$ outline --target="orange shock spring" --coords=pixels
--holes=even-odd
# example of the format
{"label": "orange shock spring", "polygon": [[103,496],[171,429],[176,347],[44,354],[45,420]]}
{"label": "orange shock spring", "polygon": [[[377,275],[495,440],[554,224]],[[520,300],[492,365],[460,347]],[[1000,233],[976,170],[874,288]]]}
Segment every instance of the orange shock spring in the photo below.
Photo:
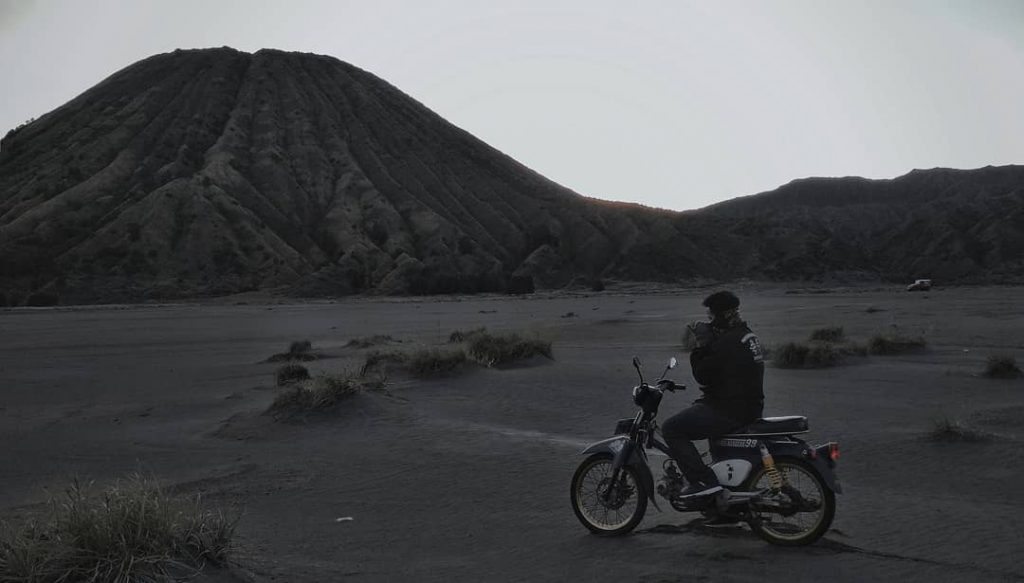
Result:
{"label": "orange shock spring", "polygon": [[765,472],[768,478],[770,488],[774,491],[779,490],[783,484],[783,479],[779,471],[776,467],[772,456],[763,442],[759,442],[759,448],[762,459],[762,463],[765,469]]}

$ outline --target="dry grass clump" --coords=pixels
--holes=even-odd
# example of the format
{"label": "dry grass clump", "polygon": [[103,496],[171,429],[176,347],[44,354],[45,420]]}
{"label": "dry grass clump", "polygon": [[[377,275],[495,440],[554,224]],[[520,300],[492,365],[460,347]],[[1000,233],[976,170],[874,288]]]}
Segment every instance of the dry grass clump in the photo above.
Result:
{"label": "dry grass clump", "polygon": [[373,335],[373,336],[358,338],[350,340],[346,345],[346,347],[363,349],[382,344],[386,344],[397,341],[389,335]]}
{"label": "dry grass clump", "polygon": [[933,420],[933,427],[928,436],[929,440],[939,442],[984,442],[989,440],[990,438],[987,434],[964,426],[961,422],[947,418]]}
{"label": "dry grass clump", "polygon": [[927,344],[926,340],[922,337],[918,336],[907,336],[897,332],[885,334],[878,334],[874,336],[869,340],[867,348],[869,353],[879,355],[892,355],[918,351],[924,349]]}
{"label": "dry grass clump", "polygon": [[837,366],[841,362],[842,354],[835,346],[827,343],[823,344],[811,345],[790,342],[772,350],[770,354],[772,362],[779,368],[824,368]]}
{"label": "dry grass clump", "polygon": [[279,367],[275,373],[275,379],[277,386],[283,386],[306,380],[310,378],[308,370],[302,365],[291,363]]}
{"label": "dry grass clump", "polygon": [[324,374],[295,385],[278,394],[266,412],[276,417],[285,417],[297,414],[328,410],[340,402],[366,389],[383,387],[383,378],[372,379],[366,376],[344,373],[340,375],[330,375]]}
{"label": "dry grass clump", "polygon": [[552,359],[551,342],[539,339],[525,339],[514,333],[501,335],[494,335],[485,333],[473,337],[469,342],[468,353],[474,360],[488,367],[505,365],[515,361],[540,355]]}
{"label": "dry grass clump", "polygon": [[15,527],[6,524],[0,535],[0,582],[124,582],[174,580],[192,575],[208,564],[222,564],[229,553],[237,520],[228,518],[221,512],[204,509],[199,497],[190,498],[168,495],[152,480],[135,475],[105,490],[100,496],[90,496],[82,485],[76,481],[62,495],[50,497],[48,514]]}
{"label": "dry grass clump", "polygon": [[1014,379],[1019,378],[1024,374],[1018,366],[1014,357],[1009,355],[990,355],[987,360],[986,367],[983,376],[996,379]]}
{"label": "dry grass clump", "polygon": [[408,359],[408,355],[400,351],[385,351],[375,350],[368,354],[365,359],[360,371],[360,376],[366,376],[370,371],[378,370],[383,363],[389,363],[402,364]]}
{"label": "dry grass clump", "polygon": [[422,378],[445,375],[452,373],[467,362],[466,353],[462,350],[422,349],[408,356],[406,363],[409,370],[414,376]]}
{"label": "dry grass clump", "polygon": [[503,365],[539,354],[552,359],[551,343],[538,339],[525,339],[516,334],[495,335],[487,333],[485,328],[479,328],[467,331],[453,331],[448,342],[455,343],[467,343],[466,349],[458,348],[424,348],[413,352],[395,351],[374,351],[368,354],[361,369],[361,376],[375,370],[381,370],[383,364],[392,363],[403,366],[415,377],[424,378],[450,374],[464,367],[471,359],[487,367]]}
{"label": "dry grass clump", "polygon": [[845,337],[844,328],[839,326],[816,329],[812,332],[809,338],[810,341],[830,342],[835,343],[843,341]]}
{"label": "dry grass clump", "polygon": [[285,352],[275,354],[268,358],[265,362],[302,361],[309,361],[319,359],[319,355],[313,351],[312,343],[308,340],[295,341],[290,344],[288,350]]}
{"label": "dry grass clump", "polygon": [[451,343],[459,343],[469,341],[478,336],[486,334],[486,327],[481,327],[464,331],[460,330],[455,330],[450,334],[448,342]]}

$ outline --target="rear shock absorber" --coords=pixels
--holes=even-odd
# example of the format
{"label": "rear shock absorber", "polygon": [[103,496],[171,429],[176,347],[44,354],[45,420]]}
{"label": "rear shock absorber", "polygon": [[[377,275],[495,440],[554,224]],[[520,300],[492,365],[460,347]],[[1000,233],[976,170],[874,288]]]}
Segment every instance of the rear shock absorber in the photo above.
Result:
{"label": "rear shock absorber", "polygon": [[770,488],[774,491],[778,491],[783,486],[783,479],[780,473],[776,467],[772,456],[763,441],[759,443],[759,448],[762,459],[762,463],[765,469],[765,472],[768,478]]}

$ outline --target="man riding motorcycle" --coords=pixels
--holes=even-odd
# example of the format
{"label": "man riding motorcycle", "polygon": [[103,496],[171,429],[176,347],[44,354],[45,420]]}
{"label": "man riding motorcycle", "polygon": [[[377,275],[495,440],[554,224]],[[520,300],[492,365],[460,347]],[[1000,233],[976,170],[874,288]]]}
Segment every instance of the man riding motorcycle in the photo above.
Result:
{"label": "man riding motorcycle", "polygon": [[687,336],[693,345],[690,358],[693,375],[703,394],[692,406],[674,415],[662,424],[662,434],[688,485],[677,495],[680,500],[710,495],[722,490],[714,471],[705,464],[692,441],[729,433],[762,417],[764,397],[763,393],[764,353],[757,337],[740,317],[738,310],[740,302],[737,296],[728,291],[719,291],[708,296],[702,303],[707,309],[711,323],[699,322],[688,325]]}

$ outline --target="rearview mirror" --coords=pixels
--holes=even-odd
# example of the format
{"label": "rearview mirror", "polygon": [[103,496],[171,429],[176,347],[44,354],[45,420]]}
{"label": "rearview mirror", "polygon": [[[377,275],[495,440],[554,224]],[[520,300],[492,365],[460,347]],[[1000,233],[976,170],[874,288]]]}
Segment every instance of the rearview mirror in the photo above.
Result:
{"label": "rearview mirror", "polygon": [[668,367],[669,369],[673,369],[677,366],[677,361],[676,357],[672,357],[669,360]]}

